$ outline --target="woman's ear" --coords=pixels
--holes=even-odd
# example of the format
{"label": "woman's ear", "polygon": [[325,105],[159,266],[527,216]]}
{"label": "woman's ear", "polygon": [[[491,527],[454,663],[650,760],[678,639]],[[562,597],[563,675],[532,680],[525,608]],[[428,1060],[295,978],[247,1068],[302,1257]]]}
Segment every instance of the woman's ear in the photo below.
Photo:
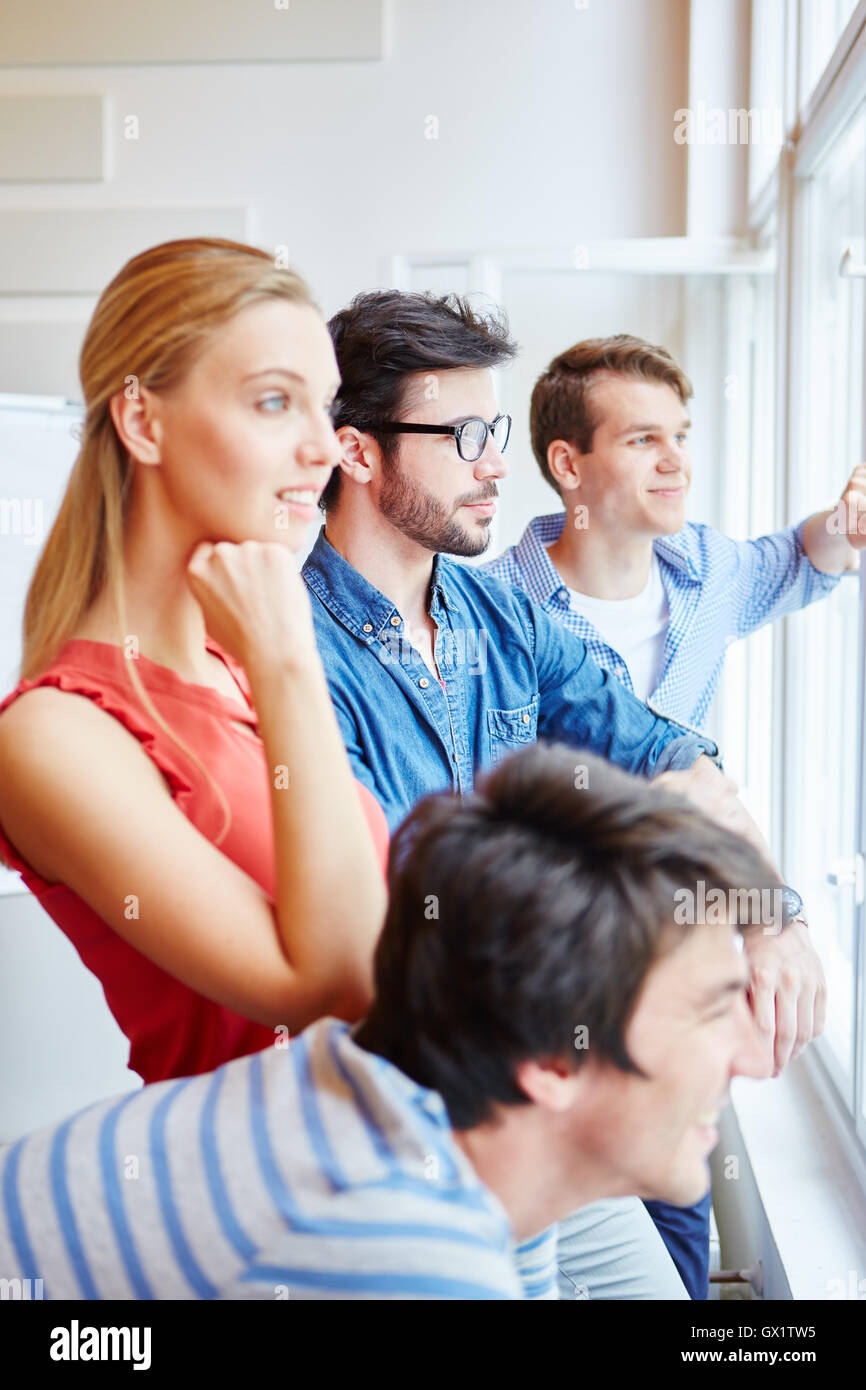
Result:
{"label": "woman's ear", "polygon": [[124,389],[112,396],[109,402],[110,414],[119,438],[130,455],[142,464],[159,464],[161,460],[161,430],[155,407],[155,397],[145,388],[141,388],[136,377],[128,377]]}

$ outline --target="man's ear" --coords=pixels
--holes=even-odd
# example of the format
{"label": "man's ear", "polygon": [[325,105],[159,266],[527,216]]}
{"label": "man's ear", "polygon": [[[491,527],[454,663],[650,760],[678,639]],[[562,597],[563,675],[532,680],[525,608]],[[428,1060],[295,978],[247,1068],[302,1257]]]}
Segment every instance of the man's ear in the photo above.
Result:
{"label": "man's ear", "polygon": [[120,441],[132,457],[142,464],[159,464],[161,460],[161,448],[162,432],[152,393],[141,387],[136,378],[131,378],[124,390],[117,392],[109,401],[110,414]]}
{"label": "man's ear", "polygon": [[547,455],[548,467],[560,491],[571,491],[580,487],[581,479],[579,463],[581,456],[576,446],[562,439],[557,439],[548,444]]}
{"label": "man's ear", "polygon": [[338,466],[354,481],[365,484],[371,481],[375,467],[381,464],[381,448],[371,436],[351,426],[343,426],[335,431],[342,450],[342,458]]}
{"label": "man's ear", "polygon": [[581,1083],[580,1069],[571,1068],[566,1060],[555,1057],[541,1060],[537,1059],[520,1063],[515,1070],[515,1078],[519,1087],[533,1103],[554,1112],[562,1112],[573,1107]]}

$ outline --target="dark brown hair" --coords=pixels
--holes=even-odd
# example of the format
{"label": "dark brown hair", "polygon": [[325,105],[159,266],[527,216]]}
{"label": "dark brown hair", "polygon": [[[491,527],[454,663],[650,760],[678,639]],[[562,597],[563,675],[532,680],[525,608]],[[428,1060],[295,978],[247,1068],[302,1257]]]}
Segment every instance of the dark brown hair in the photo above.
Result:
{"label": "dark brown hair", "polygon": [[[377,439],[386,461],[399,449],[398,437],[376,431],[376,423],[400,417],[406,381],[411,374],[470,367],[490,368],[512,359],[518,348],[509,336],[506,316],[492,308],[484,312],[473,307],[466,297],[386,290],[361,293],[347,307],[334,315],[328,323],[341,376],[341,384],[332,416],[335,428],[349,424]],[[336,504],[341,484],[341,469],[335,468],[318,506],[325,512]]]}
{"label": "dark brown hair", "polygon": [[571,443],[583,454],[591,453],[594,432],[600,422],[592,408],[592,386],[599,372],[608,371],[630,379],[657,382],[670,386],[684,405],[693,394],[692,383],[666,349],[626,333],[610,337],[584,340],[554,358],[535,383],[530,404],[530,429],[532,448],[544,479],[559,493],[559,489],[548,465],[547,453],[550,443],[559,438]]}
{"label": "dark brown hair", "polygon": [[463,799],[444,792],[422,799],[394,835],[389,856],[389,907],[375,959],[375,1002],[354,1036],[360,1046],[385,1057],[417,1082],[442,1094],[454,1127],[467,1129],[490,1118],[494,1104],[517,1104],[528,1101],[515,1080],[515,1067],[530,1058],[568,1057],[576,1068],[587,1056],[574,1042],[578,1026],[586,1027],[592,1053],[626,1071],[638,1072],[625,1047],[625,1031],[645,975],[661,952],[677,944],[690,927],[676,925],[675,907],[683,887],[730,890],[768,890],[779,885],[773,870],[747,841],[706,818],[691,802],[626,773],[589,754],[559,745],[537,744],[508,758]]}

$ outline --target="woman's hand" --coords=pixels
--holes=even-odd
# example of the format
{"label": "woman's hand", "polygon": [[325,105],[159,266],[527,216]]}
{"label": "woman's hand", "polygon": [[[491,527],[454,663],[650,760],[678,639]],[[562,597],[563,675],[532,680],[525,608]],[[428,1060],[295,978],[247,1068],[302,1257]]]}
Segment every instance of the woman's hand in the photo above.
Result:
{"label": "woman's hand", "polygon": [[279,543],[248,540],[241,542],[199,542],[187,565],[187,583],[203,611],[207,631],[213,639],[249,672],[273,664],[295,666],[318,660],[310,602],[305,584],[296,570],[292,553]]}

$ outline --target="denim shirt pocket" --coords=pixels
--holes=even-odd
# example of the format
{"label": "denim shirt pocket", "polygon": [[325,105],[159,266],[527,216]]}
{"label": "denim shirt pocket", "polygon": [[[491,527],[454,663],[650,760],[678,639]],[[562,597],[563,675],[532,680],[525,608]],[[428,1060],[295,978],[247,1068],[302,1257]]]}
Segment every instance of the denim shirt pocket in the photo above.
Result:
{"label": "denim shirt pocket", "polygon": [[530,703],[513,709],[490,709],[487,713],[490,765],[495,766],[510,754],[535,742],[537,735],[539,698],[536,694]]}

